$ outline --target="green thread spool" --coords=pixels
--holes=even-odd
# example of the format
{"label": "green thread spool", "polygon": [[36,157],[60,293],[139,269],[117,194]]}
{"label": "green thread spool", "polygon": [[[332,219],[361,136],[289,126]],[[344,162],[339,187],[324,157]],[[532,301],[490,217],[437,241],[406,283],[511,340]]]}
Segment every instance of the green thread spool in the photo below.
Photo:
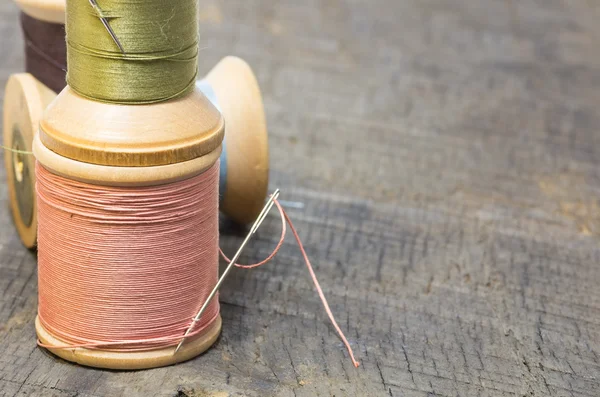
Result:
{"label": "green thread spool", "polygon": [[[66,31],[68,68],[67,79],[69,86],[82,96],[99,101],[123,104],[143,104],[159,102],[187,94],[193,90],[197,73],[198,41],[198,8],[196,0],[99,0],[97,9],[86,0],[68,0]],[[105,17],[121,43],[125,52],[121,52],[102,23],[100,17]]]}

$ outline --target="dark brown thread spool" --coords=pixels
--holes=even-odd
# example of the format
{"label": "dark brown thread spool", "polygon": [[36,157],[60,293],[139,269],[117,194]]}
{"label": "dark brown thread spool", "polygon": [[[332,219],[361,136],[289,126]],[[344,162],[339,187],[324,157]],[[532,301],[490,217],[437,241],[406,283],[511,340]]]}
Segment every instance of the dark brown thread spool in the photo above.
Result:
{"label": "dark brown thread spool", "polygon": [[65,77],[66,73],[66,53],[65,30],[64,25],[42,21],[34,18],[24,13],[21,13],[21,24],[24,36],[25,44],[26,71],[34,76],[41,82],[51,89],[56,92],[60,92],[66,85]]}

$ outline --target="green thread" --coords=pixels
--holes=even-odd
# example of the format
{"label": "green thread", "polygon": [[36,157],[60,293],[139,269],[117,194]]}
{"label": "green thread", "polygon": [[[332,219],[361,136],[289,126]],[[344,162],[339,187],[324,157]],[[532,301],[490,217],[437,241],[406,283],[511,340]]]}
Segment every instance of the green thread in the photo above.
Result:
{"label": "green thread", "polygon": [[[197,0],[97,0],[98,7],[93,7],[88,0],[67,0],[67,59],[68,63],[67,84],[80,95],[98,101],[125,104],[143,104],[165,101],[191,92],[194,88],[197,74],[198,40],[198,17]],[[106,19],[125,50],[125,55],[120,51],[101,21],[101,16]]]}
{"label": "green thread", "polygon": [[10,148],[3,145],[0,145],[0,148],[9,152],[21,154],[28,155],[33,155],[33,152],[29,151],[26,151]]}

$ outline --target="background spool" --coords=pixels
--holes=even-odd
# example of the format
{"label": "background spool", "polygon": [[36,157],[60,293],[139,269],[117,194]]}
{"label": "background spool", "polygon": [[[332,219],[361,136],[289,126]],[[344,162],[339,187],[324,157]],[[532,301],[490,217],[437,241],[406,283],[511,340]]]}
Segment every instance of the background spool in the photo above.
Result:
{"label": "background spool", "polygon": [[66,50],[64,25],[42,21],[34,18],[22,12],[20,19],[25,42],[25,51],[26,71],[34,76],[42,83],[56,92],[61,91],[66,85],[65,77],[66,65]]}
{"label": "background spool", "polygon": [[226,185],[220,207],[221,211],[237,222],[246,223],[253,221],[260,211],[267,193],[269,166],[268,139],[263,102],[256,78],[248,64],[238,57],[225,57],[206,75],[206,80],[215,93],[219,107],[226,120],[225,146],[226,150]]}
{"label": "background spool", "polygon": [[[32,75],[24,73],[13,75],[9,78],[5,91],[3,137],[3,145],[8,148],[27,152],[31,152],[33,139],[37,130],[39,121],[42,116],[42,112],[55,96],[54,92],[35,79]],[[16,228],[24,245],[30,248],[36,244],[37,226],[37,212],[35,196],[34,156],[10,151],[5,151],[4,157],[8,183],[10,204]]]}

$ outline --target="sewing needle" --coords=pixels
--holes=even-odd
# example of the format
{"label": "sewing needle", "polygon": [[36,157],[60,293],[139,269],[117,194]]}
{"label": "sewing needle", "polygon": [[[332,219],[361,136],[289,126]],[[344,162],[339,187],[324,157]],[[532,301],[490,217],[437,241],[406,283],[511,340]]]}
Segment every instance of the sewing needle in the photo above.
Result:
{"label": "sewing needle", "polygon": [[273,206],[276,199],[278,198],[280,192],[278,188],[271,196],[261,211],[249,232],[240,246],[238,250],[223,273],[201,308],[186,331],[176,348],[173,354],[176,354],[183,344],[187,336],[191,331],[194,325],[200,318],[210,302],[217,292],[229,272],[240,256],[243,249],[252,236],[258,229]]}
{"label": "sewing needle", "polygon": [[100,20],[112,38],[115,43],[123,54],[125,54],[125,51],[121,44],[116,35],[110,26],[107,19],[103,15],[96,1],[97,0],[89,0],[90,3],[94,9],[98,12]]}

